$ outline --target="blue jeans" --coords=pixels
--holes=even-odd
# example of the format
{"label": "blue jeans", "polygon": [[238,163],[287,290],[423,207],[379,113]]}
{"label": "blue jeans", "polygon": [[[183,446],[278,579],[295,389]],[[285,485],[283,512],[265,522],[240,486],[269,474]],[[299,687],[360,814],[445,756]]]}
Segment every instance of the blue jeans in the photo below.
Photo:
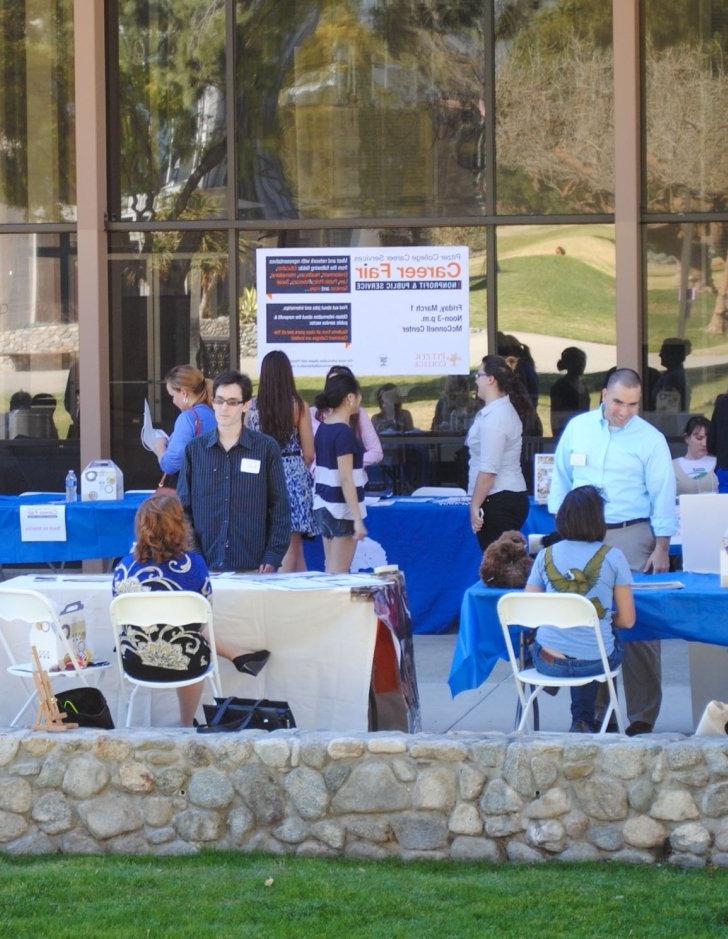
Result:
{"label": "blue jeans", "polygon": [[[547,662],[541,658],[541,647],[535,640],[530,647],[533,664],[537,671],[545,675],[559,678],[584,677],[602,673],[602,660],[582,660],[570,657]],[[585,685],[571,688],[571,713],[573,722],[582,721],[593,727],[595,704],[599,683],[591,682]],[[611,670],[621,664],[623,654],[621,641],[615,635],[615,647],[607,659]]]}

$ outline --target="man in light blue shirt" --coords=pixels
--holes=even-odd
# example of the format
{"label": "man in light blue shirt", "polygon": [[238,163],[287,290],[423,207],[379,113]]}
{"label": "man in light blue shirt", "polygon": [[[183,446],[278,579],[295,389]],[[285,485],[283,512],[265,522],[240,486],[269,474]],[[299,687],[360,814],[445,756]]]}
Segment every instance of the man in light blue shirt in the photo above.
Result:
{"label": "man in light blue shirt", "polygon": [[[578,486],[594,485],[605,499],[606,543],[622,549],[632,570],[658,573],[669,570],[669,539],[676,529],[675,498],[675,478],[669,448],[663,435],[638,415],[642,389],[639,375],[630,369],[617,369],[610,377],[598,409],[574,417],[567,425],[556,449],[548,507],[555,514],[568,491]],[[630,735],[652,731],[661,703],[661,665],[659,641],[628,643],[625,648],[623,671]]]}

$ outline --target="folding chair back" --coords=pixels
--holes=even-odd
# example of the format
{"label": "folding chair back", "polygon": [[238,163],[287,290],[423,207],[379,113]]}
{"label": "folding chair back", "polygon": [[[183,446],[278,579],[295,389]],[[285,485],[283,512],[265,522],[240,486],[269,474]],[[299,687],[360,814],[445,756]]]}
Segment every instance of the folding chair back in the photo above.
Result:
{"label": "folding chair back", "polygon": [[[588,599],[578,594],[510,592],[504,595],[498,600],[497,611],[507,651],[523,712],[517,731],[523,730],[530,714],[533,703],[544,686],[580,686],[592,681],[606,682],[609,692],[610,701],[599,732],[604,733],[611,714],[615,713],[620,732],[625,732],[617,700],[614,680],[621,670],[621,665],[615,669],[610,668],[596,609]],[[603,671],[597,675],[581,678],[556,678],[539,673],[535,668],[521,669],[517,660],[510,632],[510,627],[517,626],[534,629],[546,625],[560,629],[583,628],[593,628]],[[524,688],[528,685],[536,687],[529,699],[525,699]]]}
{"label": "folding chair back", "polygon": [[[221,695],[218,678],[219,668],[215,646],[212,611],[210,604],[201,594],[189,591],[149,591],[119,595],[112,600],[109,608],[111,621],[115,637],[116,653],[120,676],[135,686],[130,695],[127,712],[126,726],[130,727],[134,698],[138,687],[172,689],[202,682],[209,678],[216,696]],[[194,623],[200,623],[200,629],[206,629],[210,651],[210,662],[207,670],[202,674],[192,678],[184,677],[177,680],[155,681],[135,677],[128,674],[124,666],[122,647],[125,627],[133,627],[146,631],[161,624],[182,627]]]}

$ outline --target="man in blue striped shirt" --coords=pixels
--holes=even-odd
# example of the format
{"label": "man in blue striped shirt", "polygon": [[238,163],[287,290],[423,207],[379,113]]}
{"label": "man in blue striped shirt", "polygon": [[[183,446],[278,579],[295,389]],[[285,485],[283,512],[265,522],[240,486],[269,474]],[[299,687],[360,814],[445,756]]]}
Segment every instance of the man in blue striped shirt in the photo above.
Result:
{"label": "man in blue striped shirt", "polygon": [[271,437],[251,430],[243,425],[244,404],[253,396],[250,379],[231,369],[217,376],[213,385],[213,404],[217,425],[216,429],[195,438],[187,445],[177,487],[177,494],[185,510],[201,552],[211,570],[276,572],[289,545],[291,528],[290,511],[279,445]]}

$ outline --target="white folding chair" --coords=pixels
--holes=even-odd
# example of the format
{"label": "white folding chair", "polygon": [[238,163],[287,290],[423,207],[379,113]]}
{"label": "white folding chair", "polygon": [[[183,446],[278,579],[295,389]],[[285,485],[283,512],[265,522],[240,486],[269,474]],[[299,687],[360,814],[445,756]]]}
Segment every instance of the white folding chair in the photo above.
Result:
{"label": "white folding chair", "polygon": [[[624,724],[615,690],[615,680],[621,671],[621,665],[614,669],[610,669],[595,607],[589,600],[579,594],[510,592],[504,595],[498,601],[497,610],[522,710],[521,719],[515,733],[522,733],[530,716],[534,702],[544,687],[576,687],[585,685],[592,681],[606,682],[609,693],[609,703],[598,733],[604,734],[610,718],[614,712],[620,733],[624,733]],[[534,629],[545,624],[561,629],[588,627],[594,630],[603,672],[594,676],[561,678],[544,675],[535,668],[521,669],[517,660],[508,627],[517,626]],[[525,686],[533,687],[530,697],[526,698]]]}
{"label": "white folding chair", "polygon": [[[30,625],[28,653],[33,642],[33,634],[38,623],[52,631],[60,643],[65,655],[69,657],[73,666],[73,670],[49,671],[48,675],[52,682],[72,679],[80,681],[85,686],[90,685],[87,679],[88,667],[83,670],[79,667],[66,635],[58,619],[58,615],[48,598],[38,591],[23,589],[13,589],[2,587],[0,591],[0,642],[10,662],[6,672],[22,680],[27,696],[26,701],[10,723],[10,727],[15,726],[27,709],[36,700],[37,690],[29,688],[28,681],[32,680],[33,666],[32,661],[24,662],[18,661],[5,634],[5,623],[19,621]],[[105,669],[110,667],[110,663],[94,667],[100,674]]]}
{"label": "white folding chair", "polygon": [[[199,593],[187,591],[149,591],[145,592],[123,594],[114,598],[110,605],[110,616],[115,638],[117,661],[122,682],[126,680],[133,685],[129,698],[125,726],[130,727],[135,696],[140,687],[169,690],[193,685],[209,679],[216,696],[221,696],[218,661],[215,647],[211,604]],[[211,655],[207,670],[198,677],[167,681],[154,681],[133,677],[125,671],[122,653],[122,642],[125,626],[132,626],[142,630],[148,630],[160,624],[175,626],[184,626],[195,623],[206,629]]]}
{"label": "white folding chair", "polygon": [[425,486],[419,488],[412,492],[412,497],[421,497],[425,498],[440,497],[455,497],[464,498],[468,495],[465,490],[459,487],[429,487]]}

